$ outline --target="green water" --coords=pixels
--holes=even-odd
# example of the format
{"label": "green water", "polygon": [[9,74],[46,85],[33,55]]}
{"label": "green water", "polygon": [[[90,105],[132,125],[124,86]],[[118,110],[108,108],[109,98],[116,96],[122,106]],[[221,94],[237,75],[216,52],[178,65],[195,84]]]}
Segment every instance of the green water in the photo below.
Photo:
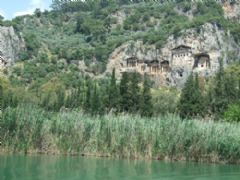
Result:
{"label": "green water", "polygon": [[240,166],[234,165],[213,165],[209,164],[179,163],[168,163],[157,161],[114,160],[112,159],[88,158],[79,157],[45,156],[0,156],[0,180],[95,180],[146,180],[154,179],[169,180],[203,180],[207,179],[216,180],[240,180]]}

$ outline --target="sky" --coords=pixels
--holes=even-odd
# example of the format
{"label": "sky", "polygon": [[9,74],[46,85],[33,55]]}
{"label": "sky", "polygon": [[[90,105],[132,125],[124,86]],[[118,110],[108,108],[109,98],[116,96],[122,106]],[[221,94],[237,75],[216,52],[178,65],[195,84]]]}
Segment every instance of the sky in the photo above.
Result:
{"label": "sky", "polygon": [[52,0],[0,0],[0,16],[1,14],[4,18],[9,20],[17,16],[29,14],[32,14],[36,8],[40,8],[42,11],[46,9],[50,9],[50,5]]}

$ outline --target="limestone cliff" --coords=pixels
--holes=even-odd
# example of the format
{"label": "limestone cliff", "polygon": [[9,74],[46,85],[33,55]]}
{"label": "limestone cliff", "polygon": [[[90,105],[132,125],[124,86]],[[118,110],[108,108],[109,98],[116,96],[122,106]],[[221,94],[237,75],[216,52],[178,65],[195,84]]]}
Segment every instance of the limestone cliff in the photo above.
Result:
{"label": "limestone cliff", "polygon": [[[191,72],[197,72],[203,76],[208,76],[213,74],[217,71],[219,64],[219,60],[222,58],[226,66],[231,61],[235,60],[240,57],[240,47],[233,39],[229,32],[226,32],[214,24],[208,23],[197,29],[191,29],[183,31],[181,36],[177,38],[170,36],[165,44],[162,48],[158,49],[153,45],[144,45],[141,41],[133,42],[128,42],[117,48],[110,56],[106,73],[110,73],[114,67],[116,70],[117,77],[120,77],[122,72],[132,70],[144,73],[149,73],[155,81],[157,86],[164,85],[182,87],[188,76]],[[182,53],[175,53],[172,51],[178,51],[177,47],[188,47],[190,49]],[[129,68],[127,62],[131,59],[137,59],[137,65],[135,64]],[[160,69],[156,69],[154,63],[158,62]],[[167,70],[165,69],[166,65],[169,66]],[[204,58],[208,58],[203,63]],[[148,68],[148,70],[144,69]]]}
{"label": "limestone cliff", "polygon": [[0,63],[2,62],[2,66],[4,63],[4,66],[13,64],[19,57],[19,53],[24,49],[25,45],[24,41],[20,36],[16,34],[13,28],[14,27],[6,27],[0,26],[0,55],[1,59]]}
{"label": "limestone cliff", "polygon": [[226,0],[223,4],[223,8],[226,19],[227,18],[238,21],[239,23],[240,21],[240,1],[234,1],[236,2]]}

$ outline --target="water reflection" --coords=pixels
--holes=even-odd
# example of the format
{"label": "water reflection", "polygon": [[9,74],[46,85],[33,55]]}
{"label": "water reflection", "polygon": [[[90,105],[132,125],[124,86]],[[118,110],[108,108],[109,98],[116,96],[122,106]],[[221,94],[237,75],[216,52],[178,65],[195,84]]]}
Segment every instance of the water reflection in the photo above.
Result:
{"label": "water reflection", "polygon": [[130,180],[152,179],[171,180],[185,180],[189,179],[204,180],[208,179],[215,180],[227,179],[236,180],[240,180],[240,167],[232,165],[213,165],[205,164],[183,163],[170,163],[155,161],[125,160],[94,158],[51,156],[0,156],[0,180],[46,180],[44,179],[52,180],[73,180],[77,179],[86,180],[108,180],[112,179],[117,180]]}

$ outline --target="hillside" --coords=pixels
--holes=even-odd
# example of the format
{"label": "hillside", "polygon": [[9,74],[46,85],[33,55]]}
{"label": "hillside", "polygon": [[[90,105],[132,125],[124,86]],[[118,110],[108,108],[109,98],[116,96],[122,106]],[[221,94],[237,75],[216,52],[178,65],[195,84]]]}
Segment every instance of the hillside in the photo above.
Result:
{"label": "hillside", "polygon": [[[42,12],[36,10],[34,16],[26,16],[18,17],[5,24],[13,26],[16,32],[24,38],[26,45],[26,51],[21,51],[19,60],[16,64],[12,71],[10,70],[13,81],[26,84],[38,82],[46,82],[53,77],[57,77],[68,83],[85,74],[92,76],[100,75],[105,72],[109,72],[116,67],[118,75],[120,69],[119,65],[114,66],[110,64],[119,64],[121,60],[126,59],[131,56],[139,56],[139,58],[150,60],[159,59],[166,59],[167,56],[171,56],[170,50],[180,45],[194,46],[194,49],[198,48],[197,53],[212,51],[214,58],[215,64],[217,64],[219,58],[224,58],[224,62],[236,61],[239,57],[239,48],[238,44],[240,40],[239,34],[240,28],[238,10],[239,6],[239,2],[223,3],[209,2],[199,3],[189,3],[186,1],[179,1],[172,3],[162,3],[158,2],[146,3],[131,3],[125,4],[124,1],[107,1],[104,3],[93,1],[87,3],[77,2],[62,4],[58,1],[54,1],[52,6],[55,10]],[[128,55],[122,55],[114,59],[121,59],[114,62],[113,54],[125,44],[133,45],[138,42],[142,43],[140,49],[146,49],[141,53],[135,52],[128,48]],[[176,75],[170,75],[170,81],[168,82],[163,78],[164,83],[158,82],[161,84],[167,84],[181,86],[186,80],[189,73],[185,73],[183,80],[180,84],[176,84],[177,79]],[[190,69],[182,70],[178,68],[173,73],[180,71],[186,72]],[[217,65],[210,71],[215,72]]]}
{"label": "hillside", "polygon": [[[11,21],[1,21],[0,35],[0,45],[1,57],[0,61],[2,72],[5,76],[1,76],[0,82],[4,90],[4,96],[5,108],[10,105],[15,107],[21,103],[31,103],[51,111],[58,111],[63,108],[80,108],[93,113],[104,113],[112,110],[137,113],[143,108],[144,113],[151,114],[174,113],[179,111],[179,104],[185,104],[180,100],[180,95],[193,90],[184,90],[184,85],[195,86],[192,81],[196,81],[200,99],[204,99],[205,107],[201,111],[202,103],[198,109],[201,114],[206,111],[210,114],[223,114],[229,104],[235,103],[239,82],[240,36],[239,9],[240,5],[238,1],[221,3],[216,1],[196,2],[180,1],[163,3],[152,2],[106,1],[73,1],[68,2],[55,0],[52,5],[53,10],[42,12],[37,8],[33,15],[17,17]],[[225,69],[225,75],[220,75],[216,72],[221,71],[220,61]],[[215,102],[226,99],[219,108]],[[190,80],[193,74],[198,74],[198,79]],[[147,104],[143,107],[142,102],[145,95]],[[223,94],[219,96],[217,90],[221,89]],[[185,102],[196,103],[190,99]],[[150,77],[145,78],[144,73]],[[189,78],[190,84],[186,83]],[[217,110],[212,107],[216,106]]]}

